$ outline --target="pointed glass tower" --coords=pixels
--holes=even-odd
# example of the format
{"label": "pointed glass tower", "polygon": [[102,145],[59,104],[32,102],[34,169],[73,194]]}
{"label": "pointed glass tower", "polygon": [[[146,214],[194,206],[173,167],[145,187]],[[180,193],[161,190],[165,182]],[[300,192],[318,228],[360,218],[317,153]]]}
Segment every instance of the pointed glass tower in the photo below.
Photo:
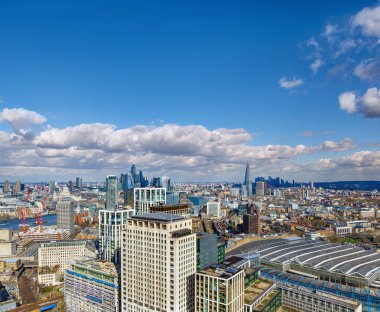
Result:
{"label": "pointed glass tower", "polygon": [[244,184],[246,187],[247,192],[247,196],[252,196],[252,181],[250,167],[250,163],[248,160],[246,164],[246,168],[245,175]]}

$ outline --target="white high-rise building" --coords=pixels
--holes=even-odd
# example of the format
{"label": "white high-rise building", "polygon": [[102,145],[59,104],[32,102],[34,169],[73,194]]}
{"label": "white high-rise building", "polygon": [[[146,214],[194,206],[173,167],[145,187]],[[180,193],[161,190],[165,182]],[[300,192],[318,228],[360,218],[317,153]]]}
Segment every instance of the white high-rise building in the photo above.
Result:
{"label": "white high-rise building", "polygon": [[134,209],[136,215],[148,213],[150,212],[150,207],[153,205],[162,204],[166,204],[166,189],[162,187],[158,188],[152,188],[146,187],[148,188],[134,188]]}
{"label": "white high-rise building", "polygon": [[196,271],[196,234],[192,232],[192,220],[181,216],[162,213],[150,213],[134,216],[127,220],[127,228],[123,233],[122,267],[121,290],[121,298],[122,312],[137,312],[170,311],[181,312],[194,311],[194,275]]}
{"label": "white high-rise building", "polygon": [[117,208],[118,206],[118,179],[116,176],[109,175],[106,179],[106,209],[108,210],[112,210]]}
{"label": "white high-rise building", "polygon": [[123,210],[99,210],[99,258],[116,264],[120,263],[121,252],[121,248],[122,230],[124,230],[126,226],[127,218],[134,214],[134,209],[127,210]]}

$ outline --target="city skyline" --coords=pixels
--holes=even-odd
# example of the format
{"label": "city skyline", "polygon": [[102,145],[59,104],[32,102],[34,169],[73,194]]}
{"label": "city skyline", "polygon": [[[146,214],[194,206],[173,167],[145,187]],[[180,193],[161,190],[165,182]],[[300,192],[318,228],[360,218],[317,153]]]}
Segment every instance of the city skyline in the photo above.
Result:
{"label": "city skyline", "polygon": [[51,180],[66,181],[80,175],[85,181],[103,181],[104,176],[127,172],[131,164],[142,167],[148,176],[170,176],[173,181],[244,181],[244,166],[249,160],[255,176],[280,176],[287,180],[306,181],[380,180],[380,143],[375,134],[379,132],[380,102],[379,80],[380,76],[380,4],[376,1],[350,1],[333,1],[326,14],[326,4],[315,1],[311,18],[310,3],[289,2],[287,7],[280,6],[278,0],[269,3],[213,1],[186,3],[170,2],[159,5],[152,1],[130,4],[114,1],[109,6],[95,0],[90,7],[83,2],[68,2],[60,5],[41,0],[37,4],[5,1],[0,6],[2,16],[0,23],[3,46],[0,55],[2,70],[0,77],[0,170],[3,180],[36,182]]}

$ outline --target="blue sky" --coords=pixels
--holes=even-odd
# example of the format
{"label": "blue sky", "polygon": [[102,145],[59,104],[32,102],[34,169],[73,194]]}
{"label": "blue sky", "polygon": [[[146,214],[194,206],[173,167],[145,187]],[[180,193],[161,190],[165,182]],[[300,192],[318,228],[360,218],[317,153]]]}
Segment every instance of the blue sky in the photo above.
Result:
{"label": "blue sky", "polygon": [[320,1],[274,1],[1,1],[0,6],[0,107],[2,111],[0,117],[0,176],[11,179],[22,178],[31,181],[74,178],[78,173],[86,180],[103,180],[105,174],[124,172],[133,162],[151,175],[169,174],[177,181],[239,181],[243,179],[245,160],[252,159],[254,175],[277,175],[296,180],[319,180],[380,179],[379,149],[380,85],[380,7],[377,1]]}

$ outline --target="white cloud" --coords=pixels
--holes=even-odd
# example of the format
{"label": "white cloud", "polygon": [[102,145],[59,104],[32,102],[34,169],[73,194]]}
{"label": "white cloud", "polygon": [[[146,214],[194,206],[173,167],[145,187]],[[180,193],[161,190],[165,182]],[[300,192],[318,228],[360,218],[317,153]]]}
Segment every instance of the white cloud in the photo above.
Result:
{"label": "white cloud", "polygon": [[348,139],[338,142],[326,141],[316,146],[294,145],[252,145],[252,134],[244,129],[233,129],[221,128],[212,130],[200,125],[191,125],[183,126],[174,124],[154,125],[140,125],[120,129],[111,124],[95,123],[91,124],[82,124],[64,128],[50,128],[42,130],[26,142],[19,134],[0,130],[0,170],[4,176],[30,177],[32,179],[68,179],[80,173],[87,179],[100,180],[107,174],[118,174],[134,163],[142,168],[148,174],[167,174],[179,180],[198,181],[221,180],[225,181],[242,179],[242,174],[246,160],[253,160],[253,170],[259,175],[267,174],[275,171],[279,174],[286,169],[294,168],[293,162],[300,156],[334,151],[342,151],[354,147],[353,143]]}
{"label": "white cloud", "polygon": [[351,38],[349,38],[344,40],[343,40],[338,43],[338,50],[335,52],[334,57],[335,58],[339,57],[339,56],[344,54],[350,50],[356,47],[357,45],[355,40]]}
{"label": "white cloud", "polygon": [[41,124],[46,122],[46,118],[38,113],[21,108],[4,108],[0,113],[0,123],[7,123],[12,126],[13,129],[26,129],[35,124]]}
{"label": "white cloud", "polygon": [[338,26],[334,24],[327,24],[323,33],[322,34],[327,40],[328,42],[332,43],[336,40],[335,35],[338,31]]}
{"label": "white cloud", "polygon": [[358,102],[356,94],[353,92],[346,92],[339,95],[339,104],[341,109],[346,111],[349,113],[353,113],[357,111],[357,102]]}
{"label": "white cloud", "polygon": [[380,89],[376,88],[369,88],[363,96],[361,101],[362,105],[362,110],[365,116],[368,117],[380,117]]}
{"label": "white cloud", "polygon": [[316,37],[311,37],[307,42],[307,46],[312,47],[314,47],[317,51],[319,48],[319,42],[314,38]]}
{"label": "white cloud", "polygon": [[380,64],[377,60],[373,59],[368,59],[363,61],[356,66],[354,70],[354,75],[363,80],[371,81],[375,79],[376,78],[380,78]]}
{"label": "white cloud", "polygon": [[291,79],[285,78],[287,77],[283,77],[279,80],[279,84],[282,88],[286,89],[290,89],[298,87],[304,84],[304,81],[301,79],[295,78],[295,77]]}
{"label": "white cloud", "polygon": [[366,117],[380,117],[380,89],[376,88],[369,88],[363,96],[359,97],[353,92],[347,92],[343,93],[339,96],[339,100],[340,108],[347,111],[349,113],[353,113],[358,112],[362,114]]}
{"label": "white cloud", "polygon": [[312,69],[313,73],[316,73],[318,70],[324,63],[320,58],[316,58],[313,62],[312,64],[311,62],[310,68]]}
{"label": "white cloud", "polygon": [[357,146],[354,144],[352,139],[350,138],[346,138],[341,141],[338,142],[330,140],[324,141],[321,146],[321,150],[326,151],[340,152],[345,151],[351,149],[355,149]]}
{"label": "white cloud", "polygon": [[372,8],[368,7],[367,7],[363,9],[355,15],[352,19],[352,25],[355,27],[359,27],[361,28],[364,35],[376,37],[380,39],[380,5],[377,6]]}

